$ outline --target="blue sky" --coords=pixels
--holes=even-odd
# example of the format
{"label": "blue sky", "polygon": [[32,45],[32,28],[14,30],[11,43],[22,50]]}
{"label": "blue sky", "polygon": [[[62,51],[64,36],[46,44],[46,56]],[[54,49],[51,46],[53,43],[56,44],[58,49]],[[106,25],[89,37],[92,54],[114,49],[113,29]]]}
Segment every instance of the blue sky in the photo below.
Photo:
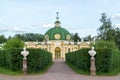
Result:
{"label": "blue sky", "polygon": [[105,12],[109,18],[110,16],[113,24],[114,25],[116,25],[116,27],[120,27],[120,1],[118,0],[0,0],[0,35],[4,35],[7,37],[11,35],[12,37],[14,34],[21,33],[38,33],[45,34],[45,32],[49,29],[54,26],[54,22],[56,21],[56,12],[59,12],[60,22],[61,20],[61,26],[66,29],[71,33],[79,33],[80,37],[84,37],[88,35],[92,35],[93,36],[97,35],[97,30],[100,26],[101,24],[99,20],[101,17],[101,13]]}

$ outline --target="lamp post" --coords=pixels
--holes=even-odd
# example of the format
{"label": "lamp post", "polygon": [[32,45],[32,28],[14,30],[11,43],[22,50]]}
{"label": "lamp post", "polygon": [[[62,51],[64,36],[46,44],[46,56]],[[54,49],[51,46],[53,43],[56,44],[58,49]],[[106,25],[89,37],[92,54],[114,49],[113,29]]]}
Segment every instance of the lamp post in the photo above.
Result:
{"label": "lamp post", "polygon": [[90,49],[88,53],[90,54],[91,58],[91,60],[90,71],[90,75],[96,75],[96,69],[95,64],[95,60],[94,56],[96,55],[96,50],[95,52],[94,47],[92,47],[91,51]]}
{"label": "lamp post", "polygon": [[30,52],[26,51],[26,46],[25,48],[24,46],[23,51],[21,51],[21,55],[25,56],[23,58],[23,66],[22,70],[23,74],[27,74],[27,58],[26,58],[29,53]]}

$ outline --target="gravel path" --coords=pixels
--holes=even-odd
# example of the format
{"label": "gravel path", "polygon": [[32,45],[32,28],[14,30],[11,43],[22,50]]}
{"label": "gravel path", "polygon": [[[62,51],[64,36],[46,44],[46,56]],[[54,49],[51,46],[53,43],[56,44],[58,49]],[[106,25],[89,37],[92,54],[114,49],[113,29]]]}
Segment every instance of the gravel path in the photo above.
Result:
{"label": "gravel path", "polygon": [[120,75],[116,76],[91,76],[81,75],[77,74],[70,69],[64,62],[65,61],[59,61],[61,60],[57,61],[58,60],[54,61],[53,67],[52,65],[51,67],[48,71],[47,73],[40,75],[28,75],[18,76],[14,76],[4,75],[0,74],[0,80],[120,80]]}

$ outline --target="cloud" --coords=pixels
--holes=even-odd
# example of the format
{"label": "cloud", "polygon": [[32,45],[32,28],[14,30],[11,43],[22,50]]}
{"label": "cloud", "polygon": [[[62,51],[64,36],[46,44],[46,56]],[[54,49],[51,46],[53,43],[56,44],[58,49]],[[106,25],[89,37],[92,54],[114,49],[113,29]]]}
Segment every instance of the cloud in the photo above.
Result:
{"label": "cloud", "polygon": [[113,26],[120,28],[120,24],[116,24]]}
{"label": "cloud", "polygon": [[10,32],[19,33],[25,32],[22,28],[18,27],[11,27],[13,28],[9,27],[5,27],[7,28],[2,28],[0,29],[0,33]]}
{"label": "cloud", "polygon": [[25,32],[22,28],[18,27],[15,27],[10,30],[11,32],[20,33]]}
{"label": "cloud", "polygon": [[[97,29],[89,28],[84,28],[78,29],[80,28],[74,28],[76,29],[72,29],[70,33],[78,33],[80,37],[85,37],[89,35],[93,36],[97,35],[96,30]],[[69,29],[69,31],[70,31],[70,30]]]}
{"label": "cloud", "polygon": [[8,29],[0,29],[0,33],[3,33],[8,31]]}
{"label": "cloud", "polygon": [[42,27],[45,28],[51,28],[55,25],[49,24],[43,24]]}
{"label": "cloud", "polygon": [[114,19],[120,19],[120,13],[118,13],[114,15],[111,17]]}

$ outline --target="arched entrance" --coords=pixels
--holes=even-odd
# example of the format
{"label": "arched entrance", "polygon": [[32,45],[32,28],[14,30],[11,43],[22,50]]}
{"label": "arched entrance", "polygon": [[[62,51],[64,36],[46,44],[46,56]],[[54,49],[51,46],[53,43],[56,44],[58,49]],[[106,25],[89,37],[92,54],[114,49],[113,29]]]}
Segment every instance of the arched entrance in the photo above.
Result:
{"label": "arched entrance", "polygon": [[55,59],[57,59],[61,58],[61,49],[58,47],[56,47],[55,50]]}

